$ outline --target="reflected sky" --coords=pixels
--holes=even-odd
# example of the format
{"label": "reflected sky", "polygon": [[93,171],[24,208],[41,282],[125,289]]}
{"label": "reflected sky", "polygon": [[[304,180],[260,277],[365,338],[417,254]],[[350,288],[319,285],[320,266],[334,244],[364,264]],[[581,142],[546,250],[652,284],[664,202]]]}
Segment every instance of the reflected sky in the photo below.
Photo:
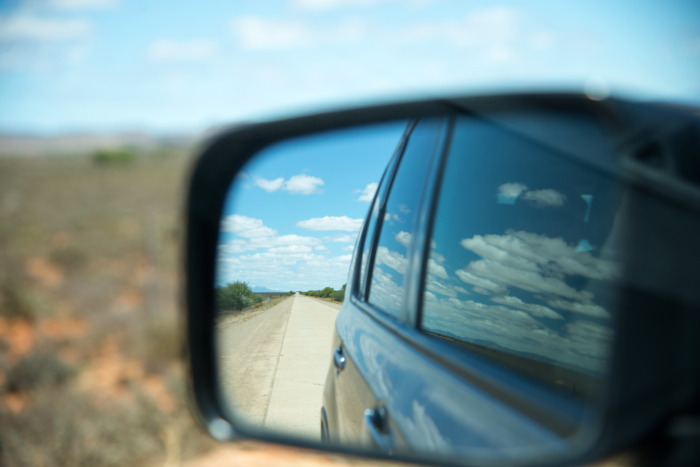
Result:
{"label": "reflected sky", "polygon": [[[614,307],[614,280],[619,276],[614,227],[621,200],[620,187],[614,180],[569,158],[559,141],[556,149],[546,141],[534,139],[486,122],[465,117],[458,123],[445,171],[432,238],[425,285],[422,326],[425,330],[469,346],[473,350],[486,349],[502,361],[517,355],[517,366],[528,359],[591,375],[602,373],[606,367],[612,333],[611,318]],[[585,138],[595,137],[597,152],[606,136],[589,124],[581,127],[600,134],[581,135]],[[586,116],[562,115],[563,123],[575,124]]]}

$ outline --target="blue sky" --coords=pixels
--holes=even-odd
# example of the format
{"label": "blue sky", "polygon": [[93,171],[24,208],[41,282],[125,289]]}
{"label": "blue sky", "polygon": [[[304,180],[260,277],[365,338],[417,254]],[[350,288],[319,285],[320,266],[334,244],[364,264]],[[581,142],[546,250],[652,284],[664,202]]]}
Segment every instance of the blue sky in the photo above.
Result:
{"label": "blue sky", "polygon": [[405,128],[407,122],[397,122],[316,135],[282,143],[268,148],[254,159],[232,185],[224,211],[220,240],[217,282],[220,286],[237,280],[279,291],[320,289],[329,286],[339,289],[346,281],[348,269],[358,230],[365,216],[383,171]]}
{"label": "blue sky", "polygon": [[[700,3],[693,0],[548,1],[484,0],[216,0],[207,2],[135,0],[0,0],[0,132],[51,133],[86,131],[200,132],[214,125],[253,121],[322,109],[446,93],[475,93],[521,90],[585,90],[643,99],[667,99],[700,104]],[[338,150],[332,155],[312,153],[248,169],[248,179],[238,179],[240,198],[227,214],[242,216],[221,239],[231,246],[227,257],[243,260],[250,284],[276,288],[304,289],[343,285],[356,229],[369,204],[359,199],[366,188],[378,180],[396,135],[390,131],[384,136],[370,139],[377,148],[365,151],[365,159]],[[268,277],[276,264],[294,272],[305,266],[319,274],[296,285],[278,280],[259,281],[251,277]],[[221,280],[236,275],[231,268]],[[300,151],[286,148],[287,155]]]}
{"label": "blue sky", "polygon": [[592,85],[634,97],[700,101],[700,6],[693,0],[654,1],[650,0],[560,2],[514,1],[353,0],[187,1],[80,0],[0,1],[0,130],[34,132],[130,129],[162,131],[199,131],[211,125],[368,101],[429,93],[495,91],[505,89],[558,88],[579,89]]}

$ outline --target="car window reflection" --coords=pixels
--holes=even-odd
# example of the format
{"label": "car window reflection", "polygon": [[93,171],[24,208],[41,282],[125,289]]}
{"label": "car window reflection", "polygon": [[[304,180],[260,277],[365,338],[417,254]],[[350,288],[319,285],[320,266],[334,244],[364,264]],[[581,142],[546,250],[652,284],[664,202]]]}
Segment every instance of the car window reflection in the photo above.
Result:
{"label": "car window reflection", "polygon": [[622,198],[619,187],[612,178],[580,164],[557,149],[479,119],[463,117],[459,120],[445,168],[434,224],[424,288],[421,329],[579,397],[594,397],[599,389],[599,378],[606,370],[612,335],[611,314],[614,310],[615,280],[618,276],[615,224]]}
{"label": "car window reflection", "polygon": [[418,124],[409,137],[407,145],[391,187],[387,200],[376,249],[370,285],[369,302],[388,314],[398,318],[402,316],[402,303],[404,294],[408,254],[416,227],[419,204],[421,200],[425,178],[441,137],[441,129],[444,125],[444,119],[429,119]]}

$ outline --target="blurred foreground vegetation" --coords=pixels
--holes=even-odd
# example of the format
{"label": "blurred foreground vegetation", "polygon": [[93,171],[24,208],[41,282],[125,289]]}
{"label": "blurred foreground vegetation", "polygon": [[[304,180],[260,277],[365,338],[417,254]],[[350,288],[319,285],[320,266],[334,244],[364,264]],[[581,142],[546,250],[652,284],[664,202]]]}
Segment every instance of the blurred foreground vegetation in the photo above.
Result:
{"label": "blurred foreground vegetation", "polygon": [[194,424],[186,406],[178,302],[179,251],[184,181],[190,159],[183,150],[151,155],[122,150],[86,156],[0,159],[0,466],[71,466],[174,465],[214,445]]}

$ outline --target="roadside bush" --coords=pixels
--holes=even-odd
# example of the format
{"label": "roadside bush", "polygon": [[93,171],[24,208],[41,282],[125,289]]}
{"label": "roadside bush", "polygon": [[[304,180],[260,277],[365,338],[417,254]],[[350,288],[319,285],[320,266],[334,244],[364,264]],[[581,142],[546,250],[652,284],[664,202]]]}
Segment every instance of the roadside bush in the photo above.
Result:
{"label": "roadside bush", "polygon": [[342,302],[344,299],[346,284],[344,284],[340,290],[335,290],[331,287],[326,287],[320,290],[313,290],[302,293],[305,295],[320,298],[330,299],[335,301]]}
{"label": "roadside bush", "polygon": [[330,298],[334,300],[334,301],[341,302],[344,300],[344,296],[345,294],[344,290],[337,290],[339,291],[335,291],[331,294]]}
{"label": "roadside bush", "polygon": [[220,312],[227,311],[239,311],[254,305],[262,301],[262,298],[254,293],[250,288],[247,283],[241,281],[237,281],[217,289],[217,305]]}

